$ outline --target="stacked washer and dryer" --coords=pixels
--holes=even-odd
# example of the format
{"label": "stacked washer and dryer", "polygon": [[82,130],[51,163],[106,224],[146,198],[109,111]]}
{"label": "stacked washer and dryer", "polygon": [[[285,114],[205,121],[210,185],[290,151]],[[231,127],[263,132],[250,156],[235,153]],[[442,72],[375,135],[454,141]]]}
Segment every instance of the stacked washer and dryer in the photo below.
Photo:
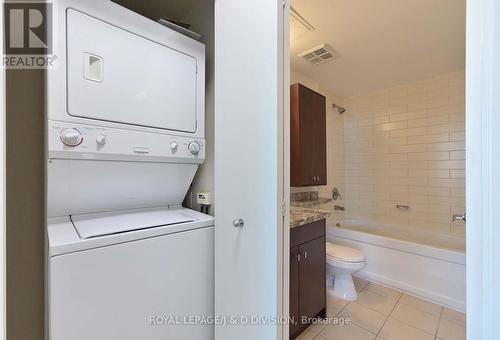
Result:
{"label": "stacked washer and dryer", "polygon": [[214,261],[214,221],[212,217],[181,207],[182,202],[197,170],[205,156],[204,124],[205,58],[204,45],[128,10],[108,0],[61,0],[53,2],[54,50],[58,57],[58,65],[47,72],[47,281],[48,340],[98,340],[213,339],[213,327],[194,319],[213,315]]}

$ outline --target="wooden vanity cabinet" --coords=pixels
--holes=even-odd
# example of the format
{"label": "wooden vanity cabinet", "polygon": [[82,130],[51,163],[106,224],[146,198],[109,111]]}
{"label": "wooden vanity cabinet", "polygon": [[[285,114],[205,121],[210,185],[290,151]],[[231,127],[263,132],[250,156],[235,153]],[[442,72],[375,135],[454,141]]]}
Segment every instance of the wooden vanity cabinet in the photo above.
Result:
{"label": "wooden vanity cabinet", "polygon": [[295,321],[295,323],[291,323],[289,331],[290,335],[290,339],[294,339],[308,327],[308,323],[303,323],[303,317],[312,318],[319,317],[324,318],[326,315],[326,280],[325,235],[325,219],[296,227],[291,229],[290,238],[290,315]]}
{"label": "wooden vanity cabinet", "polygon": [[291,114],[290,120],[291,166],[291,187],[326,185],[327,183],[326,136],[326,97],[312,90],[299,83],[291,85],[290,101],[291,100],[290,112]]}

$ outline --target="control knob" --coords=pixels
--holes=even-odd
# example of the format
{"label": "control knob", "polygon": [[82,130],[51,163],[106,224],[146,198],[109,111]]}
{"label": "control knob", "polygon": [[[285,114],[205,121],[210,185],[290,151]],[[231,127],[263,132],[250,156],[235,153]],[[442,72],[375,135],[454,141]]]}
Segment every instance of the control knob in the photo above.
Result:
{"label": "control knob", "polygon": [[96,139],[97,144],[102,145],[106,144],[107,140],[107,137],[106,136],[101,134],[102,135],[98,135]]}
{"label": "control knob", "polygon": [[63,144],[67,146],[73,147],[77,146],[81,144],[83,140],[83,137],[80,132],[76,129],[72,128],[68,128],[63,130],[60,135],[60,138]]}
{"label": "control knob", "polygon": [[195,141],[194,141],[190,143],[189,142],[188,148],[192,155],[198,155],[200,151],[201,147],[199,143]]}

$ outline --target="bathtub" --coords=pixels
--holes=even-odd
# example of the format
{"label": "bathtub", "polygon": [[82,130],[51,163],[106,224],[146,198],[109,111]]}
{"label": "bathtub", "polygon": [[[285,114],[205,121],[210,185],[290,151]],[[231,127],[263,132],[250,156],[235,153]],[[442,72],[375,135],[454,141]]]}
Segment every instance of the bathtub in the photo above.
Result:
{"label": "bathtub", "polygon": [[330,225],[327,229],[327,238],[330,242],[353,247],[364,251],[367,258],[367,264],[364,270],[355,275],[387,286],[392,287],[461,312],[465,312],[466,306],[466,268],[465,241],[459,237],[444,235],[437,236],[428,232],[406,226],[385,225],[359,220],[343,220],[335,225]]}

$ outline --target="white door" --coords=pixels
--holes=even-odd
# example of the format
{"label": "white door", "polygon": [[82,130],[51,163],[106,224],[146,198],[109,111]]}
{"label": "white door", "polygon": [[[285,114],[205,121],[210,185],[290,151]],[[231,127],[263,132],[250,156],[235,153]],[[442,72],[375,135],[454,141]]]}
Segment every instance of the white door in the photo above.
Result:
{"label": "white door", "polygon": [[[6,272],[5,267],[6,258],[5,247],[5,193],[5,155],[4,157],[5,151],[5,72],[3,68],[0,73],[0,89],[1,93],[0,102],[0,160],[0,176],[2,179],[0,182],[0,192],[2,192],[2,197],[0,200],[0,271],[2,274],[0,278],[0,304],[5,307],[5,298],[6,294],[5,279]],[[6,330],[5,325],[6,321],[5,312],[6,308],[2,307],[0,310],[0,337],[6,337]],[[3,16],[4,18],[3,6],[0,6],[0,27],[4,27]],[[1,46],[4,46],[4,37],[3,33],[0,37],[0,42]]]}
{"label": "white door", "polygon": [[467,339],[491,340],[500,338],[500,180],[500,2],[496,0],[468,0],[467,5],[467,141],[467,173],[466,178],[467,204]]}
{"label": "white door", "polygon": [[[282,194],[282,171],[283,57],[282,27],[283,5],[281,0],[258,0],[250,1],[216,0],[215,27],[216,54],[215,77],[215,196],[216,209],[215,256],[215,310],[217,316],[226,316],[227,325],[216,325],[215,336],[216,340],[274,340],[281,336],[281,327],[271,319],[281,314],[282,242],[283,228],[281,208]],[[234,227],[232,222],[241,219],[244,224]]]}

